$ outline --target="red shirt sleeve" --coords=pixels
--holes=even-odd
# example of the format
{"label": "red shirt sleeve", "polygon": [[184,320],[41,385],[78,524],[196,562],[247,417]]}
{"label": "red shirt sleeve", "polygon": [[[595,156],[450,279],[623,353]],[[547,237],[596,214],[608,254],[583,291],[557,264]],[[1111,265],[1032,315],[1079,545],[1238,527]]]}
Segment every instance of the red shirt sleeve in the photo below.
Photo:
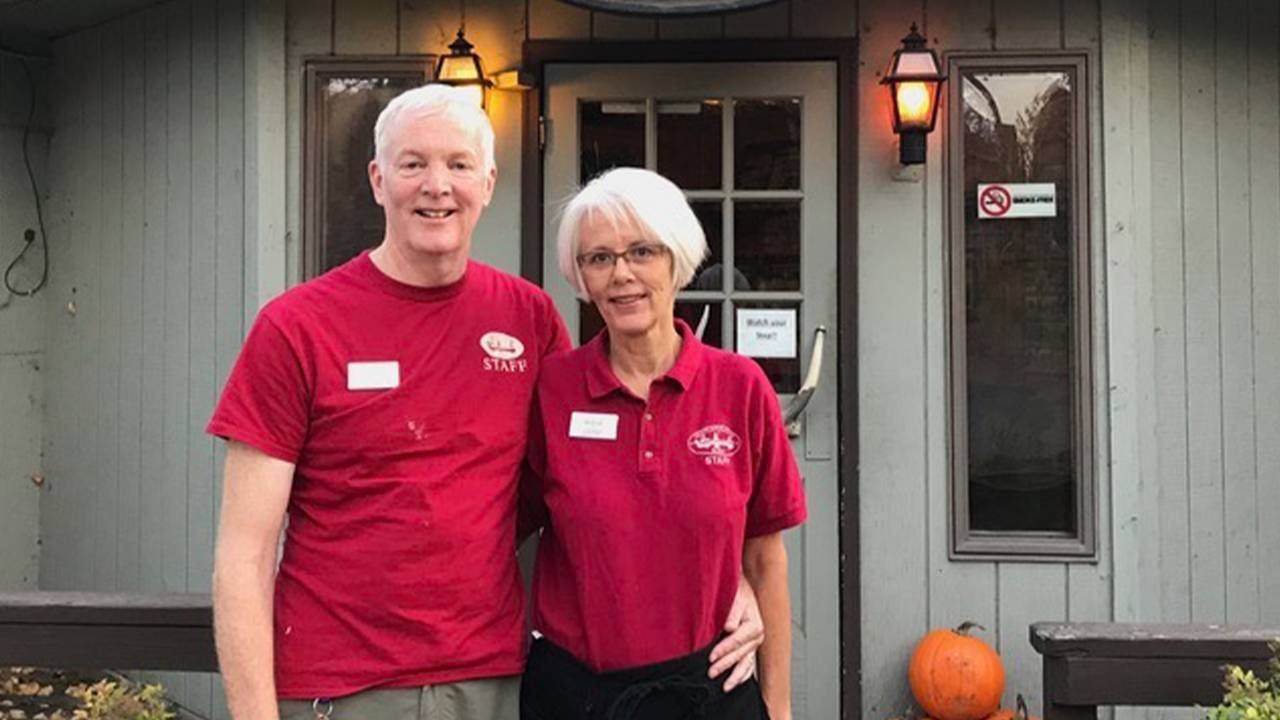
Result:
{"label": "red shirt sleeve", "polygon": [[209,434],[246,443],[271,456],[296,464],[308,433],[312,388],[311,378],[297,348],[266,312],[259,315],[244,344],[206,430]]}
{"label": "red shirt sleeve", "polygon": [[781,410],[773,388],[758,366],[751,362],[750,393],[751,428],[754,473],[752,494],[747,509],[746,537],[756,537],[780,531],[801,524],[808,517],[802,480],[785,427]]}
{"label": "red shirt sleeve", "polygon": [[518,531],[517,537],[521,538],[547,524],[549,514],[542,497],[542,481],[546,467],[546,447],[545,430],[537,394],[535,393],[530,412],[525,459],[522,465],[519,483],[517,523]]}

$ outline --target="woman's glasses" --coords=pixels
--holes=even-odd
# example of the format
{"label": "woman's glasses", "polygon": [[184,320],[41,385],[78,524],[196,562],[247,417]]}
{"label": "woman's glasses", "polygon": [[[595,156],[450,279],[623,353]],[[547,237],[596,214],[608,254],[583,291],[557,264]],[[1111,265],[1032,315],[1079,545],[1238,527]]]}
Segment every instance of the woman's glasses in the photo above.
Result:
{"label": "woman's glasses", "polygon": [[621,251],[599,249],[580,254],[576,258],[578,265],[585,271],[603,274],[612,270],[619,258],[625,258],[630,267],[644,267],[654,263],[667,254],[668,250],[665,246],[659,243],[639,243]]}

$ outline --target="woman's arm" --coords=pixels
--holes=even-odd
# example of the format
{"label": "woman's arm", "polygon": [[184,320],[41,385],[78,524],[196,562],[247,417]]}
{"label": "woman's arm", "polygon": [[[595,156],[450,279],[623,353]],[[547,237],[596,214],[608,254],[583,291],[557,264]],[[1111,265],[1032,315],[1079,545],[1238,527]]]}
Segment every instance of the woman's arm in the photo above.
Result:
{"label": "woman's arm", "polygon": [[759,651],[759,676],[764,698],[772,720],[791,720],[790,666],[791,662],[791,615],[788,582],[788,564],[786,551],[780,531],[745,540],[743,565],[746,578],[751,583],[758,601],[765,628],[764,642]]}

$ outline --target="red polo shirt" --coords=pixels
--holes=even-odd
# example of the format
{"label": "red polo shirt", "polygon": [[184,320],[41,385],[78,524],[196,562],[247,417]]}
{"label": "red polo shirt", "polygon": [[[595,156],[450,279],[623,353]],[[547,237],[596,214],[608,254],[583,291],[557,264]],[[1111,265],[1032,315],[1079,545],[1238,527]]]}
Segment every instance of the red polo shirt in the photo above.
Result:
{"label": "red polo shirt", "polygon": [[286,540],[275,586],[274,631],[277,691],[282,698],[336,697],[372,687],[405,687],[515,674],[523,670],[525,621],[514,547],[517,482],[534,385],[543,356],[568,347],[567,335],[548,295],[528,282],[472,261],[461,280],[446,287],[422,288],[401,284],[381,273],[366,253],[314,280],[291,289],[260,311],[207,429],[297,465],[289,502]]}
{"label": "red polo shirt", "polygon": [[630,393],[609,368],[605,332],[575,351],[547,358],[540,373],[531,421],[525,495],[546,522],[537,557],[533,592],[535,629],[599,672],[649,664],[685,655],[707,646],[719,636],[737,588],[745,539],[794,527],[807,517],[802,485],[773,388],[753,360],[702,345],[683,322],[676,322],[684,343],[676,363],[666,375],[653,383],[647,403]]}

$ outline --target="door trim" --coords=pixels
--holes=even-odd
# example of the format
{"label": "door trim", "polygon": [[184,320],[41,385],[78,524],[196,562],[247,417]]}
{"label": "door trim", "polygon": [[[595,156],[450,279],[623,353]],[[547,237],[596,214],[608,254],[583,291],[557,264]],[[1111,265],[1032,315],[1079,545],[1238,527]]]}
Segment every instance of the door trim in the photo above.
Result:
{"label": "door trim", "polygon": [[840,557],[841,679],[840,700],[842,720],[861,720],[862,693],[858,446],[857,289],[857,154],[857,75],[858,47],[856,38],[821,38],[813,39],[779,39],[603,42],[551,40],[532,40],[524,42],[522,67],[534,76],[534,89],[523,94],[521,190],[521,275],[539,285],[543,282],[543,157],[539,145],[540,119],[544,111],[545,66],[549,63],[787,61],[831,61],[837,68],[837,328],[838,362],[837,375],[839,439],[839,549]]}

